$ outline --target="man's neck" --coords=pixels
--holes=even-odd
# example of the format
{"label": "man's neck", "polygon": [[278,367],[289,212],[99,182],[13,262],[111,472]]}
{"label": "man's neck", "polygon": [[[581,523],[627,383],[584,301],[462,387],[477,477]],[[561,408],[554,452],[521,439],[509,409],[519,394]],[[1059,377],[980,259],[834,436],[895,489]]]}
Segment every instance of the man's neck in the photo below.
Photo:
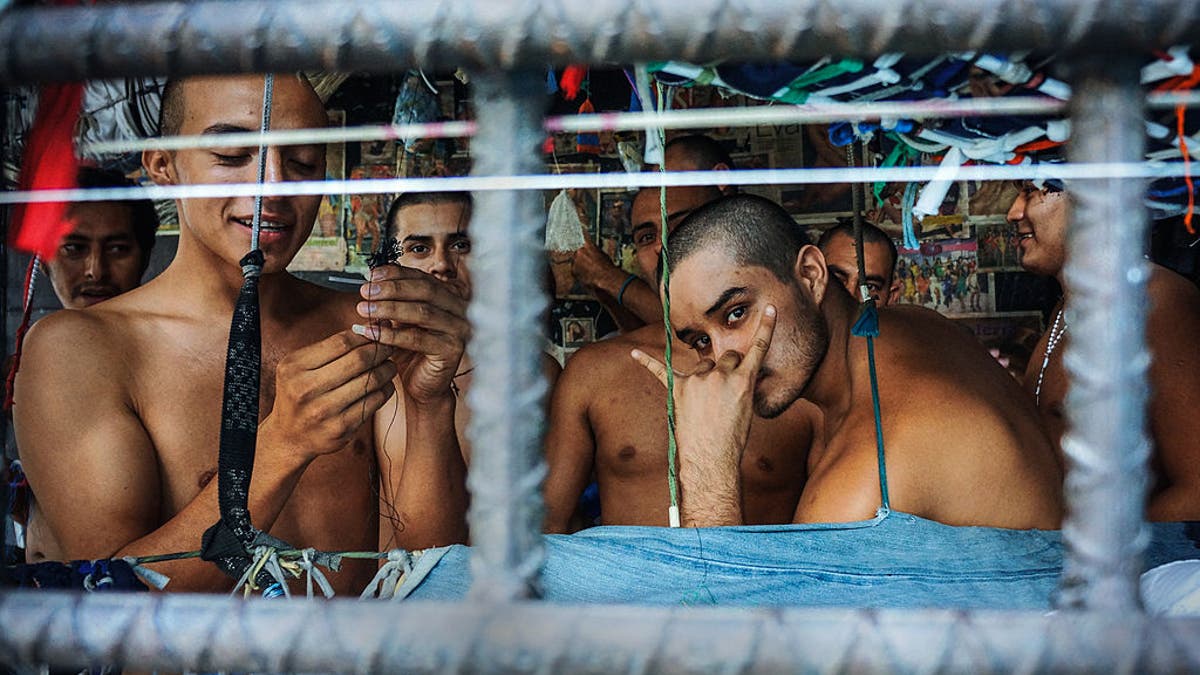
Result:
{"label": "man's neck", "polygon": [[852,405],[854,388],[853,376],[857,370],[853,362],[860,350],[852,342],[851,328],[855,318],[855,304],[846,294],[834,292],[830,289],[821,303],[820,312],[829,329],[829,338],[827,350],[802,395],[820,408],[825,417],[827,428],[835,428],[848,413]]}

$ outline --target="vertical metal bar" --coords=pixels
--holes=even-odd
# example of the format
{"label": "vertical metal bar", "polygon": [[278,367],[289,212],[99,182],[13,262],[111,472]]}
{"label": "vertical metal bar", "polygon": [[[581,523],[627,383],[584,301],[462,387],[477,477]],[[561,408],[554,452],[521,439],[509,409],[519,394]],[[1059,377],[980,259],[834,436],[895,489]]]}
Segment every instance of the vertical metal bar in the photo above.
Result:
{"label": "vertical metal bar", "polygon": [[[1067,232],[1067,258],[1064,272],[1069,340],[1064,357],[1070,385],[1066,401],[1067,431],[1062,442],[1067,462],[1066,493],[1068,511],[1063,530],[1067,549],[1059,605],[1065,608],[1132,610],[1139,606],[1137,582],[1146,541],[1144,514],[1149,446],[1145,430],[1149,355],[1145,341],[1147,263],[1143,258],[1147,217],[1142,201],[1145,185],[1139,180],[1112,178],[1075,181],[1069,186],[1074,215]],[[1073,64],[1076,74],[1071,105],[1072,135],[1067,154],[1072,162],[1140,162],[1144,155],[1143,97],[1136,60],[1123,55],[1086,57]]]}
{"label": "vertical metal bar", "polygon": [[[540,366],[541,320],[547,302],[540,281],[543,276],[542,230],[545,212],[540,191],[493,190],[476,193],[471,226],[473,250],[471,267],[474,293],[468,314],[475,331],[468,350],[476,371],[467,401],[472,413],[468,432],[474,452],[467,482],[473,499],[469,514],[472,542],[472,597],[495,602],[535,596],[543,552],[540,538],[543,509],[540,487],[545,470],[541,449],[544,426],[543,402],[547,388]],[[479,129],[472,143],[473,176],[507,176],[543,172],[540,148],[543,137],[544,76],[528,71],[479,73],[472,80]]]}

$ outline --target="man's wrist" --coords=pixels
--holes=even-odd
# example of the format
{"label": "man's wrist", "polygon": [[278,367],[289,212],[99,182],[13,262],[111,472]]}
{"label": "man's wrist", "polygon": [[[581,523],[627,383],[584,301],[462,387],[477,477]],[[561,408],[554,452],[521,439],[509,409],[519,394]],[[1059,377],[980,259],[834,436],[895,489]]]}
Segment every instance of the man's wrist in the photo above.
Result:
{"label": "man's wrist", "polygon": [[276,426],[273,416],[269,415],[258,426],[256,438],[256,445],[259,450],[255,455],[256,466],[259,462],[267,462],[288,470],[303,469],[323,453],[315,451],[308,443],[299,443],[282,433],[276,433]]}
{"label": "man's wrist", "polygon": [[452,389],[448,387],[444,393],[428,396],[415,397],[406,393],[406,410],[413,414],[424,416],[436,417],[448,414],[452,417],[454,413],[457,398]]}
{"label": "man's wrist", "polygon": [[616,295],[617,304],[624,307],[624,297],[629,287],[638,277],[630,272],[622,283]]}

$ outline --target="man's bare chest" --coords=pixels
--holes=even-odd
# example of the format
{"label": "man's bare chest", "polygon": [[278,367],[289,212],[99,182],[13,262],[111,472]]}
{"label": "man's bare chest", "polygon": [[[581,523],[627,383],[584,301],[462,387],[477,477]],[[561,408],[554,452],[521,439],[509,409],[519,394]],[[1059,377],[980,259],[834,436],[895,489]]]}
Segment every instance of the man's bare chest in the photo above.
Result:
{"label": "man's bare chest", "polygon": [[[217,339],[212,345],[194,341],[160,345],[155,350],[142,350],[130,381],[129,398],[137,416],[153,443],[160,462],[164,504],[170,510],[170,503],[189,501],[215,477],[219,447],[225,372],[226,345]],[[258,403],[260,420],[271,412],[274,401],[274,377],[281,350],[268,348],[263,351]]]}

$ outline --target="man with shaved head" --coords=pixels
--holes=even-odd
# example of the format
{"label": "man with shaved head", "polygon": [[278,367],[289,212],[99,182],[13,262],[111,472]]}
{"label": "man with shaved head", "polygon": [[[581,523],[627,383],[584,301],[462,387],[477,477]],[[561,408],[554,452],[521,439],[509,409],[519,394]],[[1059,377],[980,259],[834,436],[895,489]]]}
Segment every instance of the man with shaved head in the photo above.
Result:
{"label": "man with shaved head", "polygon": [[[653,259],[661,249],[661,219],[631,218],[633,245],[639,262],[640,274],[628,274],[613,263],[611,259],[592,242],[588,240],[573,256],[573,272],[615,319],[623,333],[644,325],[662,325],[662,307],[656,290],[657,284],[651,277],[654,269]],[[673,138],[664,148],[664,166],[667,171],[726,171],[735,168],[728,153],[716,140],[704,135],[690,134]],[[667,190],[669,202],[689,202],[702,203],[737,191],[733,185],[710,185],[706,186],[677,186]],[[669,228],[677,225],[690,209],[675,207],[667,203],[667,219]],[[646,202],[644,213],[659,214],[660,204]]]}
{"label": "man with shaved head", "polygon": [[862,226],[865,279],[860,280],[856,242],[853,225],[842,223],[824,231],[818,241],[817,246],[825,257],[827,267],[836,281],[844,286],[854,298],[859,298],[860,286],[865,283],[871,296],[880,307],[889,305],[900,297],[900,280],[894,275],[898,256],[896,245],[885,232],[873,224],[864,222]]}
{"label": "man with shaved head", "polygon": [[[259,286],[262,344],[258,435],[248,506],[255,526],[297,547],[334,551],[378,549],[380,500],[393,515],[395,544],[412,550],[465,539],[464,467],[454,434],[455,399],[450,386],[466,340],[465,302],[425,273],[387,265],[376,270],[358,294],[335,292],[300,280],[284,270],[315,225],[320,196],[264,196],[259,246],[266,258]],[[15,424],[22,459],[56,547],[66,559],[138,556],[197,550],[203,532],[218,520],[217,469],[224,367],[231,315],[244,278],[238,261],[250,250],[254,197],[177,198],[180,229],[177,257],[159,277],[135,290],[82,311],[57,313],[39,322],[29,333],[16,389]],[[263,76],[188,78],[165,87],[161,127],[164,135],[215,135],[258,130],[264,97]],[[223,147],[145,151],[143,168],[158,185],[255,183],[260,159],[259,147],[233,143]],[[322,102],[304,78],[282,74],[275,78],[271,127],[280,130],[322,127],[328,123]],[[321,180],[325,174],[325,146],[314,143],[266,148],[265,182]],[[212,564],[180,559],[155,567],[171,578],[171,590],[225,590],[231,583]],[[400,401],[411,439],[402,451],[373,444],[371,416],[393,395]],[[374,573],[375,563],[348,561],[330,579],[339,593],[360,591]]]}
{"label": "man with shaved head", "polygon": [[[752,426],[783,414],[803,398],[815,404],[824,415],[824,446],[808,454],[808,478],[793,518],[798,522],[866,521],[889,508],[951,525],[976,525],[1020,529],[1057,527],[1062,516],[1061,473],[1032,403],[1016,383],[968,333],[930,310],[904,306],[879,309],[875,352],[883,447],[877,443],[866,338],[852,334],[859,305],[831,274],[821,250],[809,244],[786,212],[768,199],[737,195],[698,208],[673,232],[668,242],[669,284],[673,328],[678,339],[693,350],[693,360],[675,380],[683,525],[699,527],[745,523],[740,471]],[[632,356],[666,385],[666,368],[658,357],[636,349]],[[954,405],[956,415],[943,414],[947,405]]]}
{"label": "man with shaved head", "polygon": [[[545,486],[547,532],[567,532],[573,508],[594,472],[599,490],[601,522],[606,525],[668,525],[669,495],[667,477],[667,421],[665,393],[650,375],[627,357],[634,348],[662,357],[667,344],[662,322],[583,347],[570,359],[554,391],[546,449],[549,473]],[[743,510],[747,524],[776,524],[790,521],[805,480],[805,460],[821,424],[815,406],[801,402],[774,420],[755,420],[739,469]],[[661,228],[660,189],[650,188],[638,192],[632,208],[632,221],[642,278],[652,285],[661,248],[659,232]],[[673,229],[691,212],[722,195],[715,187],[668,188],[667,193],[668,229]],[[676,367],[693,367],[695,358],[681,342],[673,341]]]}

